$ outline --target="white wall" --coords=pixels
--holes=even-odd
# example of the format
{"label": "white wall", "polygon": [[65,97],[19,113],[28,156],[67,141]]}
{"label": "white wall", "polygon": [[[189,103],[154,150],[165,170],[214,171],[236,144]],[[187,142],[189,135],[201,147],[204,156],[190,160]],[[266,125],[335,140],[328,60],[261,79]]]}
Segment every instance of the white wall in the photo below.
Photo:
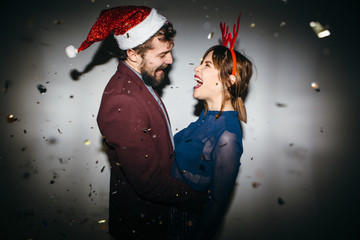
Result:
{"label": "white wall", "polygon": [[[101,150],[101,136],[95,121],[103,89],[117,67],[117,59],[113,58],[95,67],[75,81],[70,76],[71,70],[83,71],[98,51],[106,55],[98,42],[71,60],[64,53],[65,46],[73,44],[79,47],[102,9],[122,5],[148,5],[156,8],[173,23],[178,32],[173,53],[175,60],[169,77],[171,83],[164,88],[162,96],[170,116],[174,133],[185,127],[197,118],[194,114],[194,106],[198,103],[192,97],[193,71],[206,49],[220,41],[219,21],[224,21],[232,27],[239,12],[243,12],[236,49],[242,50],[253,60],[256,70],[246,102],[248,122],[244,127],[244,152],[236,189],[219,239],[288,239],[339,236],[340,239],[355,232],[358,194],[357,170],[359,129],[355,124],[359,118],[356,76],[358,72],[353,47],[355,42],[347,25],[353,17],[351,13],[352,6],[346,6],[346,15],[326,1],[309,4],[303,1],[277,0],[237,1],[233,0],[137,1],[41,1],[5,2],[2,7],[1,26],[2,31],[0,83],[3,90],[0,94],[0,131],[0,172],[2,213],[1,224],[8,239],[76,239],[81,236],[90,239],[109,239],[106,224],[98,224],[99,220],[107,218],[109,186],[109,166],[106,156]],[[319,40],[308,25],[312,19],[330,25],[332,36]],[[320,84],[320,93],[312,90],[310,85],[314,80]],[[38,83],[48,88],[42,96],[37,88]],[[18,120],[11,123],[5,119],[12,113]],[[212,39],[206,38],[210,32],[215,32]],[[84,145],[84,140],[91,140],[91,145]],[[279,197],[284,201],[283,206],[277,202]],[[254,182],[261,184],[256,188],[252,187]]]}

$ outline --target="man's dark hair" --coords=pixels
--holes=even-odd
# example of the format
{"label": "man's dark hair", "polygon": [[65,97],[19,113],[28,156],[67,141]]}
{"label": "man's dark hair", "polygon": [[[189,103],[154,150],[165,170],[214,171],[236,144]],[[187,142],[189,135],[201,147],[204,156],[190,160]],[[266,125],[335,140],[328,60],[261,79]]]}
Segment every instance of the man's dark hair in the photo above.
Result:
{"label": "man's dark hair", "polygon": [[[156,33],[145,42],[137,47],[133,48],[134,51],[142,57],[144,57],[145,53],[153,47],[152,44],[152,40],[154,37],[158,37],[158,39],[162,42],[168,42],[172,44],[174,40],[176,34],[176,30],[174,29],[172,24],[170,22],[166,22]],[[127,58],[127,50],[120,50],[120,60],[126,60]]]}

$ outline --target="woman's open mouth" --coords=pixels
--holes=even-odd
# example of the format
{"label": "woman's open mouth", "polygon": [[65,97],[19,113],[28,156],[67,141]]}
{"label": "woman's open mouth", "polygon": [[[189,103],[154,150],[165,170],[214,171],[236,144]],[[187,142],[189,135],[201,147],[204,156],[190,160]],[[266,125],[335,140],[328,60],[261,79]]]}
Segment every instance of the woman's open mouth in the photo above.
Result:
{"label": "woman's open mouth", "polygon": [[196,89],[202,86],[203,82],[201,78],[199,76],[195,75],[194,74],[194,79],[197,83],[196,87],[195,85],[194,88],[195,89]]}

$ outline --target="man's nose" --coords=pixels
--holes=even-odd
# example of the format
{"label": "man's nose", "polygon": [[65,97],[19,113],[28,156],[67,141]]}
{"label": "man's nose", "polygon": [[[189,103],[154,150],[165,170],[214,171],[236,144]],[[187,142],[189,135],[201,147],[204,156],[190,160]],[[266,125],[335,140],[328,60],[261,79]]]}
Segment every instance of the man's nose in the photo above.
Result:
{"label": "man's nose", "polygon": [[168,64],[172,64],[173,63],[173,59],[172,54],[173,53],[169,52],[166,57],[165,63]]}

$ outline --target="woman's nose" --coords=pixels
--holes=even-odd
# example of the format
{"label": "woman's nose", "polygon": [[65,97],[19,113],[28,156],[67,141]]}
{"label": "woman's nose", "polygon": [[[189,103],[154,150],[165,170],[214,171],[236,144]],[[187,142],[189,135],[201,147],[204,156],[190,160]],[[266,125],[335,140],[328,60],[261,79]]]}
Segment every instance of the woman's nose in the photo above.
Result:
{"label": "woman's nose", "polygon": [[201,66],[196,66],[194,69],[195,72],[199,72],[199,67]]}

